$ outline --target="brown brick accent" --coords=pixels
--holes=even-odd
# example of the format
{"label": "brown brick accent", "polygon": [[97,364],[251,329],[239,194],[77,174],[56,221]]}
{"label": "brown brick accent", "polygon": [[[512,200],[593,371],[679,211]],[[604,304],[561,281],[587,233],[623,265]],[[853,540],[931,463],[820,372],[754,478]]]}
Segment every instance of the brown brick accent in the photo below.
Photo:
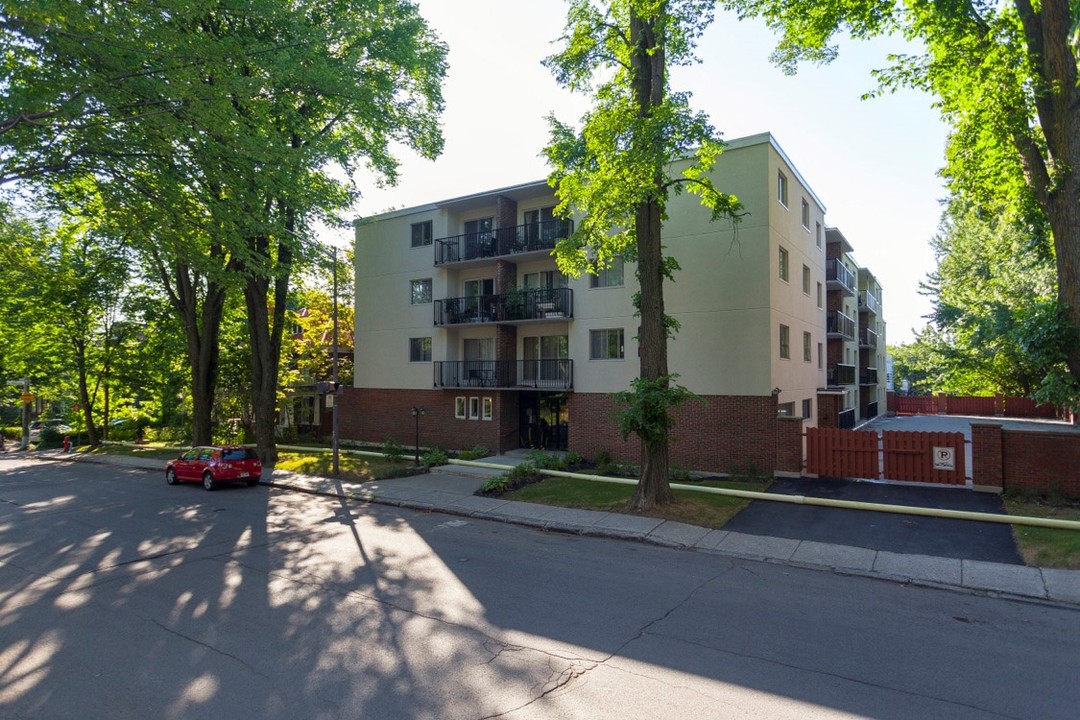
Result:
{"label": "brown brick accent", "polygon": [[517,225],[517,214],[518,206],[516,200],[501,195],[496,198],[496,212],[495,216],[496,238],[498,245],[498,254],[503,255],[508,253],[514,240],[514,235],[510,230]]}
{"label": "brown brick accent", "polygon": [[1002,461],[1002,481],[1005,488],[1020,488],[1046,494],[1059,491],[1069,498],[1080,499],[1080,435],[1072,433],[1061,433],[1020,430],[1003,430],[1001,447]]}
{"label": "brown brick accent", "polygon": [[817,417],[817,426],[823,428],[834,428],[838,427],[838,419],[840,412],[844,409],[843,406],[845,399],[843,395],[835,393],[819,393],[817,397],[818,414]]}
{"label": "brown brick accent", "polygon": [[499,260],[496,262],[495,283],[495,292],[498,294],[506,293],[516,287],[517,269],[516,264],[505,260]]}
{"label": "brown brick accent", "polygon": [[[798,418],[780,420],[777,416],[776,398],[772,396],[704,396],[687,402],[675,412],[676,426],[672,432],[671,465],[685,469],[709,472],[771,472],[775,470],[799,472],[802,464],[802,421]],[[634,435],[624,442],[618,432],[615,407],[612,395],[576,393],[570,399],[570,450],[592,458],[598,451],[606,451],[618,462],[640,463],[641,443]]]}
{"label": "brown brick accent", "polygon": [[972,423],[972,480],[974,485],[999,489],[1003,487],[1002,466],[1002,426],[997,423]]}
{"label": "brown brick accent", "polygon": [[512,325],[496,325],[495,350],[495,359],[502,361],[515,361],[517,358],[516,354],[517,342],[517,327]]}
{"label": "brown brick accent", "polygon": [[[381,444],[389,438],[407,447],[414,447],[416,429],[415,420],[410,411],[415,404],[424,407],[425,415],[420,418],[420,448],[436,446],[456,450],[482,445],[496,452],[509,449],[503,437],[506,423],[510,422],[516,430],[517,402],[515,397],[506,402],[509,393],[476,389],[458,392],[451,390],[346,389],[340,398],[339,431],[341,439]],[[473,397],[491,397],[493,401],[493,421],[461,419],[455,418],[455,400],[456,396]],[[517,445],[515,432],[513,447]]]}

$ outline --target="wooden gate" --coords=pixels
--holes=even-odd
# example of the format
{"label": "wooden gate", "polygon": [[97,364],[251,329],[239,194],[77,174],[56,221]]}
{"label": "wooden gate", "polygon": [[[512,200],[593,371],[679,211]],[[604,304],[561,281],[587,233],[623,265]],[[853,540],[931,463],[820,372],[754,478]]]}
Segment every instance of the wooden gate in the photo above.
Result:
{"label": "wooden gate", "polygon": [[905,481],[960,485],[966,484],[965,437],[962,433],[894,431],[883,431],[880,437],[873,431],[844,430],[832,428],[809,428],[806,433],[806,472],[822,476]]}

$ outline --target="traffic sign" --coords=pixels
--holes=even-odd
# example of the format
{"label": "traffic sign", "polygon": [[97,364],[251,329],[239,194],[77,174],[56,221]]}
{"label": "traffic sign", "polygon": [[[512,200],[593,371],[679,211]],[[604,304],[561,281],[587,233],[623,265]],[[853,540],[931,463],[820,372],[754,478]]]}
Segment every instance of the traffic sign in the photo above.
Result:
{"label": "traffic sign", "polygon": [[24,392],[21,396],[21,400],[24,404],[28,404],[32,403],[35,398],[34,393]]}
{"label": "traffic sign", "polygon": [[933,447],[933,470],[955,471],[955,449],[951,447]]}
{"label": "traffic sign", "polygon": [[13,386],[26,385],[30,379],[26,378],[22,378],[20,379],[12,380],[8,380],[6,383],[7,386]]}

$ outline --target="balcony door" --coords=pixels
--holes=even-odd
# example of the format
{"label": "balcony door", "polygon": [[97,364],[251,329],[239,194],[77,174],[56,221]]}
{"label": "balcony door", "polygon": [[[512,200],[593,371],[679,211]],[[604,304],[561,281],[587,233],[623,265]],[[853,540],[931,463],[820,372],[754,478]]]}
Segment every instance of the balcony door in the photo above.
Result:
{"label": "balcony door", "polygon": [[553,242],[556,238],[556,226],[554,212],[554,206],[523,212],[525,237],[526,241],[530,246]]}
{"label": "balcony door", "polygon": [[494,386],[495,372],[494,338],[489,338],[463,339],[464,377],[469,385],[478,386]]}
{"label": "balcony door", "polygon": [[489,257],[495,254],[493,227],[493,218],[485,218],[466,221],[464,226],[466,257]]}
{"label": "balcony door", "polygon": [[566,362],[560,362],[569,358],[568,343],[568,335],[553,335],[551,336],[527,337],[523,338],[523,356],[521,384],[538,388],[551,387],[562,388],[566,386]]}
{"label": "balcony door", "polygon": [[478,321],[486,321],[492,319],[494,307],[494,278],[480,278],[463,282],[464,309],[465,317]]}

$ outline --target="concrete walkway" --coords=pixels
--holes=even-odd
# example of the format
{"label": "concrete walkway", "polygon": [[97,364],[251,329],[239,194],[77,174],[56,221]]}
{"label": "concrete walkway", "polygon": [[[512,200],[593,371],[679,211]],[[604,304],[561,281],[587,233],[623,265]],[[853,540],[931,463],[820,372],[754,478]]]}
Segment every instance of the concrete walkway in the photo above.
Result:
{"label": "concrete walkway", "polygon": [[[497,470],[456,465],[433,468],[429,474],[363,483],[356,483],[303,475],[277,469],[263,475],[263,484],[316,494],[523,525],[545,530],[634,541],[755,560],[781,563],[919,585],[1017,599],[1080,607],[1080,571],[1030,567],[1022,565],[899,553],[797,539],[731,532],[635,515],[557,507],[479,496],[474,494]],[[161,460],[114,455],[65,454],[55,451],[32,452],[30,457],[63,462],[97,462],[164,473]],[[522,453],[483,459],[485,463],[505,465],[508,469],[526,459]]]}

